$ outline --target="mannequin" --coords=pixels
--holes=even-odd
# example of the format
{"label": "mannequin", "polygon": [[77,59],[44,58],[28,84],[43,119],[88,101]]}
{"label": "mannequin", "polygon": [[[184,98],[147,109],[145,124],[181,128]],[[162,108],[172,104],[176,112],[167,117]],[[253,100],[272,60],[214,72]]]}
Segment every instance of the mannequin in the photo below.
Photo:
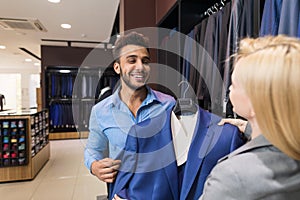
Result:
{"label": "mannequin", "polygon": [[6,104],[5,97],[3,94],[0,94],[0,111],[3,111],[3,105],[5,105]]}

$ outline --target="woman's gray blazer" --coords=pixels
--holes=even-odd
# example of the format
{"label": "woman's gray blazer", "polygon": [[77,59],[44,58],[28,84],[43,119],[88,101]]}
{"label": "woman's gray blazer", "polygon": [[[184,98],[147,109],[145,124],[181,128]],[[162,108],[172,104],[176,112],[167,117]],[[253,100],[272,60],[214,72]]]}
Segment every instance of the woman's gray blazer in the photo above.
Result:
{"label": "woman's gray blazer", "polygon": [[246,199],[252,200],[257,199],[300,200],[300,162],[289,157],[271,144],[263,135],[260,135],[236,150],[227,156],[222,158],[214,168],[208,177],[205,184],[203,194],[200,199],[205,200],[220,200],[233,199],[242,200]]}

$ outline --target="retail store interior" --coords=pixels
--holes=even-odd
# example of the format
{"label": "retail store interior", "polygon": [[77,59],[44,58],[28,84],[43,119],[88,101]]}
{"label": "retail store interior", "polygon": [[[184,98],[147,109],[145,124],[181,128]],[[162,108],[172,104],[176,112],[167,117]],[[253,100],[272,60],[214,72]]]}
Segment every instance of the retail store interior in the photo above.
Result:
{"label": "retail store interior", "polygon": [[[143,91],[156,90],[173,96],[175,100],[185,100],[189,95],[193,97],[184,102],[193,103],[194,114],[201,110],[220,118],[240,118],[234,112],[229,96],[229,89],[233,64],[231,55],[237,52],[239,39],[246,37],[257,37],[270,34],[284,34],[300,37],[299,8],[300,2],[296,0],[286,1],[254,0],[81,0],[2,0],[0,4],[0,199],[9,200],[107,200],[107,184],[99,180],[84,164],[84,151],[90,134],[89,123],[93,106],[104,99],[108,87],[112,94],[120,84],[120,75],[115,72],[113,51],[116,39],[133,30],[139,32],[150,38],[150,48],[147,52],[151,57],[146,59],[151,69],[148,87],[144,84],[138,88],[148,88]],[[202,191],[196,194],[199,187],[193,184],[203,178],[203,185],[208,172],[203,176],[189,185],[190,189],[181,199],[198,199]],[[187,153],[191,148],[187,146],[184,163],[176,169],[186,170],[185,165],[189,160]],[[279,1],[283,13],[273,11]],[[198,169],[187,173],[200,175],[200,164]],[[139,75],[133,75],[138,82],[145,77]],[[214,157],[216,163],[223,155]],[[274,17],[273,25],[268,17]],[[136,110],[141,109],[142,100]],[[190,145],[193,137],[189,137]],[[224,153],[223,150],[216,153]]]}

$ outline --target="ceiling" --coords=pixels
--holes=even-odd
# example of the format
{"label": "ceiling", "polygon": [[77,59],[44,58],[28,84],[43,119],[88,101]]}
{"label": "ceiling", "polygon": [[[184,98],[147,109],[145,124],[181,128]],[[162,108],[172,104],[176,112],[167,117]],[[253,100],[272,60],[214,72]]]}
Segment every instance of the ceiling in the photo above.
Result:
{"label": "ceiling", "polygon": [[[0,45],[5,45],[7,49],[0,49],[0,68],[14,68],[35,67],[39,68],[39,65],[33,63],[40,63],[40,56],[41,58],[40,45],[52,45],[67,46],[68,42],[57,42],[41,41],[45,40],[82,41],[79,43],[71,43],[72,46],[91,47],[96,45],[88,42],[109,42],[109,38],[113,32],[113,28],[119,5],[119,0],[63,0],[59,3],[52,3],[47,0],[12,0],[6,1],[2,0],[0,4],[0,18],[27,19],[30,21],[37,19],[47,31],[19,29],[8,30],[1,25],[1,19],[0,20]],[[72,29],[64,29],[59,26],[63,23],[67,23],[71,25]],[[25,62],[26,57],[33,60],[30,62]]]}

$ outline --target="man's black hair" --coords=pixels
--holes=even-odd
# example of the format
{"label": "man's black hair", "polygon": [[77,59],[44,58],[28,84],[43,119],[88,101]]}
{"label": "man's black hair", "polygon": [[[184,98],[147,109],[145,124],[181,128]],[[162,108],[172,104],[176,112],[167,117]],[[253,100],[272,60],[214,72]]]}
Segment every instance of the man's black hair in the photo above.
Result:
{"label": "man's black hair", "polygon": [[143,47],[145,47],[149,54],[149,39],[143,35],[139,33],[135,32],[131,32],[118,38],[116,42],[115,41],[115,46],[112,52],[113,52],[113,56],[116,62],[118,62],[120,57],[121,49],[127,45],[135,45]]}

